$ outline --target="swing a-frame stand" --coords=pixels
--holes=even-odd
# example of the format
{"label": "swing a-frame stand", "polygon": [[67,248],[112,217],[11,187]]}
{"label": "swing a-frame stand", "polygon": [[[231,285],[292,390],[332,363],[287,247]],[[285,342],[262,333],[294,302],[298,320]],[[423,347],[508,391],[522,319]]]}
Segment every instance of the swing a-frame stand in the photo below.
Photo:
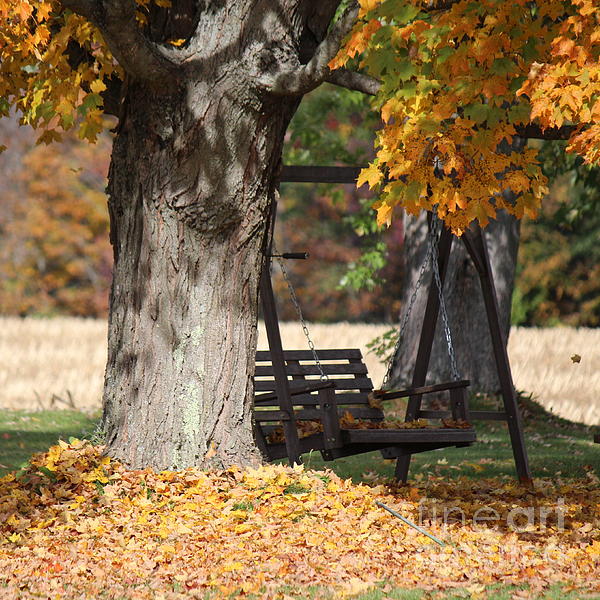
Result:
{"label": "swing a-frame stand", "polygon": [[[508,426],[518,478],[522,483],[531,484],[531,476],[523,433],[523,429],[503,333],[500,324],[498,305],[489,257],[483,231],[477,223],[463,233],[460,239],[465,246],[479,276],[491,339],[496,368],[505,411],[469,411],[469,420],[505,420]],[[439,297],[433,280],[429,290],[412,382],[413,387],[425,385],[440,307]],[[438,266],[442,287],[445,280],[453,241],[457,239],[445,226],[440,236]],[[406,415],[407,421],[423,418],[442,418],[448,414],[446,411],[426,410],[421,409],[421,397],[416,396],[409,399]],[[396,468],[396,478],[406,482],[410,461],[410,455],[398,457]]]}
{"label": "swing a-frame stand", "polygon": [[[260,287],[263,312],[270,350],[257,352],[254,416],[256,439],[266,457],[272,460],[287,457],[292,464],[301,462],[301,453],[319,449],[326,460],[379,449],[384,457],[396,459],[396,479],[406,482],[412,454],[450,446],[469,446],[475,441],[475,431],[465,422],[475,420],[506,420],[509,429],[518,477],[521,482],[530,484],[531,479],[518,406],[499,318],[494,283],[482,230],[476,224],[461,237],[479,274],[505,411],[468,411],[467,380],[425,386],[440,305],[440,297],[432,276],[411,389],[375,393],[359,349],[315,350],[309,342],[310,350],[283,350],[270,275],[271,248],[266,249]],[[352,167],[285,167],[280,181],[354,183],[360,169]],[[385,419],[379,401],[407,396],[408,403],[405,420],[408,424],[421,418],[446,419],[444,428],[403,428],[393,429],[380,427]],[[443,287],[454,237],[444,226],[439,240],[438,273]],[[448,393],[450,407],[448,411],[423,410],[422,403],[423,395]],[[275,211],[273,207],[271,230],[274,223]],[[363,424],[354,429],[356,421]],[[304,435],[297,434],[304,427]]]}

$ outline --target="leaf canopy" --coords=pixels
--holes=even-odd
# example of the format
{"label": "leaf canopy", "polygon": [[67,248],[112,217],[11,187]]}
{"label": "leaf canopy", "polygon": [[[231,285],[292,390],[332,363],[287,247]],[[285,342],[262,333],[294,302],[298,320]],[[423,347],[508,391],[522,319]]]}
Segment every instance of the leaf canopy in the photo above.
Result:
{"label": "leaf canopy", "polygon": [[22,123],[31,125],[40,131],[39,142],[51,142],[59,139],[62,131],[77,127],[80,137],[94,142],[103,127],[103,100],[100,94],[106,87],[105,81],[123,74],[105,44],[99,31],[83,18],[63,8],[57,0],[0,0],[0,116],[6,116],[12,106],[20,111]]}
{"label": "leaf canopy", "polygon": [[[330,67],[334,69],[344,66],[350,58],[359,56],[362,69],[383,83],[373,101],[385,122],[376,139],[377,158],[359,179],[382,192],[375,206],[379,223],[389,222],[394,207],[401,207],[413,214],[433,207],[458,235],[476,218],[484,226],[502,207],[518,217],[534,215],[548,189],[535,148],[513,149],[511,142],[520,129],[534,123],[544,130],[572,125],[568,150],[579,154],[588,164],[600,162],[600,15],[595,0],[555,0],[532,2],[525,0],[462,0],[458,1],[388,0],[360,0],[361,9],[357,24]],[[508,187],[517,193],[515,202],[508,202],[500,193]]]}
{"label": "leaf canopy", "polygon": [[[360,67],[382,83],[373,103],[384,123],[376,138],[377,158],[359,179],[381,192],[377,205],[379,223],[389,222],[396,205],[414,214],[435,207],[440,217],[459,235],[475,218],[483,225],[502,207],[518,217],[534,214],[548,188],[534,147],[516,151],[510,143],[521,128],[534,124],[545,130],[571,125],[568,150],[581,156],[589,164],[600,162],[600,14],[593,0],[361,0],[358,21],[331,65],[332,70],[346,65],[350,59],[360,60]],[[59,140],[62,131],[77,127],[79,137],[94,141],[103,126],[104,93],[110,80],[124,76],[121,68],[108,49],[99,30],[82,17],[64,9],[59,0],[0,0],[0,116],[7,115],[13,106],[21,112],[23,122],[40,130],[39,142]],[[137,22],[144,28],[151,1],[166,8],[168,0],[138,0]],[[515,202],[507,202],[500,193],[509,186],[518,193]],[[176,49],[184,40],[165,41]]]}

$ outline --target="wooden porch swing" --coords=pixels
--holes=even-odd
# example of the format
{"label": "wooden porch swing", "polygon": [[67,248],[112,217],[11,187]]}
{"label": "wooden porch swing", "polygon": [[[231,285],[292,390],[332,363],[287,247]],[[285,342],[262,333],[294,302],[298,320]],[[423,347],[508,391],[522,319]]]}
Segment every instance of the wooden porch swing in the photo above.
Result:
{"label": "wooden porch swing", "polygon": [[[386,458],[397,458],[395,475],[401,482],[407,480],[411,454],[452,446],[469,446],[477,439],[469,422],[474,419],[507,419],[519,478],[523,483],[531,480],[518,409],[507,356],[502,340],[488,256],[480,228],[473,230],[464,240],[480,275],[506,411],[469,411],[467,390],[469,382],[459,378],[453,367],[454,381],[425,386],[435,330],[440,309],[446,321],[442,292],[453,236],[447,228],[442,227],[431,258],[435,276],[431,282],[411,388],[400,390],[374,391],[360,349],[338,349],[316,350],[308,334],[309,350],[283,350],[270,274],[272,249],[266,250],[260,285],[261,300],[269,346],[269,351],[258,351],[256,357],[254,419],[256,439],[266,457],[271,460],[287,457],[291,464],[300,463],[302,453],[319,450],[325,460],[377,450]],[[360,169],[339,167],[285,167],[280,181],[354,182]],[[381,407],[382,400],[409,398],[404,422],[387,423]],[[449,411],[433,411],[421,409],[423,395],[446,393],[449,397]],[[441,419],[440,427],[424,426],[422,419]],[[294,291],[290,288],[303,328],[307,332]],[[301,253],[276,255],[280,258],[305,258]],[[275,214],[274,209],[270,222],[273,229]]]}

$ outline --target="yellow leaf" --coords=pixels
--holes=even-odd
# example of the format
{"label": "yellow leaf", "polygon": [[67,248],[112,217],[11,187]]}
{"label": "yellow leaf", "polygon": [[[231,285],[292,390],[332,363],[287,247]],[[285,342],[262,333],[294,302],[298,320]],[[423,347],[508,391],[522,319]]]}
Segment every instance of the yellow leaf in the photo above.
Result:
{"label": "yellow leaf", "polygon": [[360,0],[359,3],[360,5],[359,18],[361,18],[368,12],[372,10],[378,6],[381,2],[381,0]]}
{"label": "yellow leaf", "polygon": [[212,441],[211,440],[210,446],[206,454],[205,455],[205,460],[207,460],[213,457],[217,454],[216,446],[214,442]]}
{"label": "yellow leaf", "polygon": [[385,225],[390,226],[393,212],[393,207],[386,204],[384,204],[377,208],[377,223],[379,227]]}
{"label": "yellow leaf", "polygon": [[480,472],[484,470],[484,467],[476,463],[469,462],[465,462],[464,465],[473,468],[475,471]]}
{"label": "yellow leaf", "polygon": [[103,81],[100,79],[95,79],[90,85],[90,87],[91,91],[98,94],[106,90],[107,88]]}
{"label": "yellow leaf", "polygon": [[240,570],[244,569],[244,565],[240,562],[229,562],[231,563],[227,563],[219,569],[223,572],[230,572],[236,570]]}
{"label": "yellow leaf", "polygon": [[357,187],[360,187],[366,183],[367,183],[372,190],[381,180],[383,175],[376,164],[374,163],[367,167],[362,169],[357,180]]}
{"label": "yellow leaf", "polygon": [[238,534],[244,533],[252,530],[253,528],[252,524],[246,523],[242,523],[237,525],[234,527],[234,531],[237,535]]}

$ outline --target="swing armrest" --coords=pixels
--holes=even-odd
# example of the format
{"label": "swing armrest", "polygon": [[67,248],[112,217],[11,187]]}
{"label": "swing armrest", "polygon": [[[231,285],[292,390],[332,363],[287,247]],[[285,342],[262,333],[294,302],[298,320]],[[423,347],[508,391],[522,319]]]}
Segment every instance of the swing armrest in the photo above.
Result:
{"label": "swing armrest", "polygon": [[[332,384],[328,386],[320,386],[318,391],[319,407],[323,429],[323,439],[326,451],[336,448],[341,448],[343,445],[336,399],[336,395],[334,390],[335,386]],[[332,383],[330,382],[321,382],[324,383]]]}
{"label": "swing armrest", "polygon": [[[313,383],[304,383],[303,385],[296,387],[290,387],[290,396],[295,396],[310,393],[329,388],[334,388],[335,384],[330,381],[316,381]],[[265,401],[277,399],[278,397],[277,392],[267,392],[269,393],[260,394],[255,397],[255,402]]]}
{"label": "swing armrest", "polygon": [[425,394],[451,390],[452,389],[469,387],[470,383],[470,380],[458,380],[460,381],[455,381],[426,386],[417,387],[400,390],[382,391],[384,390],[374,390],[372,393],[374,398],[380,400],[387,400],[406,397],[417,396]]}

